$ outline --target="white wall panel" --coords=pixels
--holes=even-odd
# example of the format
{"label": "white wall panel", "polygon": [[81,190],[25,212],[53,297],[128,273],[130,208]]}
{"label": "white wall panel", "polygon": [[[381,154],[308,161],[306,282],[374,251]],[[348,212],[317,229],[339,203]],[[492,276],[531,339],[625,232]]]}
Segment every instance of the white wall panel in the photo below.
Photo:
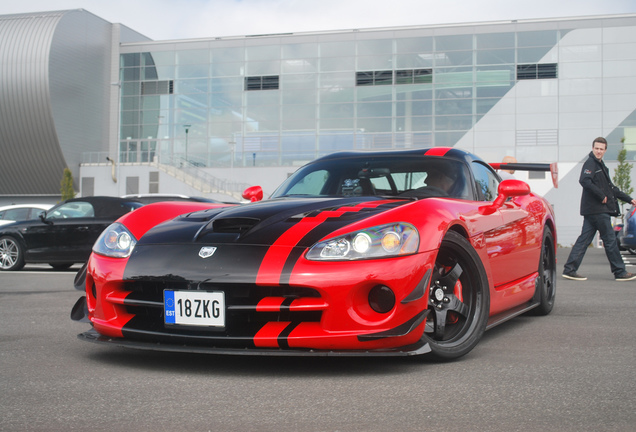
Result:
{"label": "white wall panel", "polygon": [[592,78],[581,78],[577,79],[559,79],[559,96],[584,95],[601,95],[604,89],[601,80]]}
{"label": "white wall panel", "polygon": [[576,62],[574,63],[601,61],[602,57],[602,47],[598,44],[593,44],[589,45],[563,46],[559,51],[559,63]]}
{"label": "white wall panel", "polygon": [[598,129],[599,133],[602,126],[602,113],[598,112],[581,112],[575,113],[561,112],[559,115],[559,120],[558,127],[561,129],[567,129],[585,127]]}
{"label": "white wall panel", "polygon": [[559,108],[559,98],[552,96],[546,96],[542,97],[529,97],[517,98],[516,109],[516,113],[518,116],[522,116],[526,114],[533,114],[540,113],[544,114],[549,113],[557,113]]}
{"label": "white wall panel", "polygon": [[517,130],[533,130],[556,129],[558,128],[558,116],[556,112],[552,112],[550,113],[544,113],[526,114],[521,116],[517,116],[516,121],[516,126]]}
{"label": "white wall panel", "polygon": [[585,95],[563,96],[559,99],[559,112],[562,113],[593,112],[597,112],[600,106],[602,106],[603,100],[603,96],[599,94],[594,95]]}
{"label": "white wall panel", "polygon": [[561,63],[559,66],[559,79],[565,79],[590,78],[601,78],[603,70],[601,61],[597,62],[589,62],[567,63]]}

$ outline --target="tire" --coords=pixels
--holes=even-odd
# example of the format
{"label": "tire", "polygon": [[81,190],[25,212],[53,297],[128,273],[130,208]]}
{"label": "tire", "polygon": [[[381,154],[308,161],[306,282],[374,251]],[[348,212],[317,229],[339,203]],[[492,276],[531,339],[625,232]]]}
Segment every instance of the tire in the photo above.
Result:
{"label": "tire", "polygon": [[15,238],[8,236],[0,237],[0,271],[13,271],[20,270],[25,265],[23,248]]}
{"label": "tire", "polygon": [[423,339],[431,347],[431,356],[438,360],[453,360],[466,354],[474,348],[484,334],[489,314],[489,286],[485,270],[479,256],[470,243],[460,234],[450,231],[442,242],[436,260],[433,276],[429,290],[429,312],[424,332]]}
{"label": "tire", "polygon": [[49,263],[49,264],[53,269],[58,270],[65,270],[71,267],[74,263]]}
{"label": "tire", "polygon": [[551,230],[546,227],[543,234],[541,253],[538,272],[539,276],[536,290],[535,299],[539,302],[539,306],[531,310],[529,314],[536,315],[548,315],[552,310],[554,305],[556,293],[556,262],[554,238]]}

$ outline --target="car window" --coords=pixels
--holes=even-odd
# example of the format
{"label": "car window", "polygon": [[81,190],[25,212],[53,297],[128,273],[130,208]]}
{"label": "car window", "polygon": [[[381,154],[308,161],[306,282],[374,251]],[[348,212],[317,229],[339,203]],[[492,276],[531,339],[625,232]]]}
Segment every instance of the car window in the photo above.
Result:
{"label": "car window", "polygon": [[8,220],[21,221],[26,220],[28,217],[28,213],[29,209],[27,208],[16,208],[18,209],[14,209],[6,210],[5,214],[4,219]]}
{"label": "car window", "polygon": [[55,219],[78,218],[86,218],[95,216],[93,206],[87,202],[75,201],[73,202],[65,203],[51,210],[47,214],[47,219]]}
{"label": "car window", "polygon": [[478,200],[483,201],[494,201],[498,194],[498,190],[499,180],[494,172],[488,167],[483,164],[473,161],[472,168],[477,188]]}
{"label": "car window", "polygon": [[324,186],[328,179],[329,172],[325,170],[318,170],[316,171],[310,172],[299,181],[292,186],[287,193],[287,195],[320,195]]}
{"label": "car window", "polygon": [[29,208],[30,212],[28,217],[30,218],[28,219],[38,219],[41,214],[45,212],[46,211],[40,208]]}
{"label": "car window", "polygon": [[272,196],[272,198],[290,195],[335,196],[394,196],[424,198],[433,196],[472,199],[467,166],[459,161],[434,157],[392,156],[378,158],[361,155],[354,157],[321,161],[305,166],[292,175]]}

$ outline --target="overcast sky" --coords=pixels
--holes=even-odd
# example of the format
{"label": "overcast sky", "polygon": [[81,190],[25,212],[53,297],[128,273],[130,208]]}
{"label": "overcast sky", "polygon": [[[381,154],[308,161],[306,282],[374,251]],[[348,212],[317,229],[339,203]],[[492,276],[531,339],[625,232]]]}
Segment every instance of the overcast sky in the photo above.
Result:
{"label": "overcast sky", "polygon": [[395,26],[440,24],[580,16],[636,13],[636,0],[532,0],[528,1],[504,0],[19,0],[0,0],[0,15],[57,10],[77,9],[82,8],[112,23],[121,23],[155,40],[200,38],[325,30],[355,29]]}

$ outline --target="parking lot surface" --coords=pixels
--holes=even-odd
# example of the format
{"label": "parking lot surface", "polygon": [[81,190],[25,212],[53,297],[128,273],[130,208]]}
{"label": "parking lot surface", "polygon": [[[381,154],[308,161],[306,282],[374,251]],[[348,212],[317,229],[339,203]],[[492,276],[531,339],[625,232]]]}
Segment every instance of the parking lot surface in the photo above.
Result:
{"label": "parking lot surface", "polygon": [[[90,326],[69,320],[71,307],[82,294],[71,287],[75,271],[51,271],[45,266],[26,266],[22,272],[0,272],[0,430],[66,431],[70,430],[151,431],[178,429],[185,431],[388,431],[440,430],[445,431],[634,431],[636,422],[636,282],[615,282],[602,249],[590,249],[579,271],[590,279],[581,283],[560,278],[560,271],[570,249],[564,248],[558,251],[557,299],[553,313],[545,317],[521,316],[487,332],[477,348],[457,362],[435,363],[422,358],[276,358],[219,356],[141,351],[96,345],[78,340],[76,336]],[[624,255],[630,272],[636,272],[636,257]]]}

